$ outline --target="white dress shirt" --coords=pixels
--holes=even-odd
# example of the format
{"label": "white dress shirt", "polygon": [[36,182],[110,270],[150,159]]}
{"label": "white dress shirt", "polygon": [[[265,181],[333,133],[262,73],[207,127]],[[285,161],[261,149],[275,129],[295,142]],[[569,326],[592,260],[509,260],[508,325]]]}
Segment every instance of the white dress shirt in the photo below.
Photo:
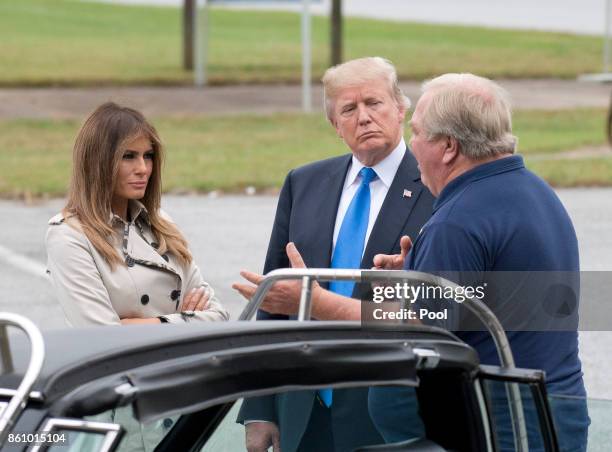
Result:
{"label": "white dress shirt", "polygon": [[[371,201],[369,215],[368,225],[366,233],[364,251],[367,245],[371,231],[399,166],[406,152],[406,145],[403,137],[396,148],[384,159],[371,168],[376,172],[377,178],[370,182]],[[361,177],[358,172],[365,166],[353,155],[351,164],[346,176],[337,212],[333,238],[333,242],[334,250],[341,226],[349,206],[361,182]]]}

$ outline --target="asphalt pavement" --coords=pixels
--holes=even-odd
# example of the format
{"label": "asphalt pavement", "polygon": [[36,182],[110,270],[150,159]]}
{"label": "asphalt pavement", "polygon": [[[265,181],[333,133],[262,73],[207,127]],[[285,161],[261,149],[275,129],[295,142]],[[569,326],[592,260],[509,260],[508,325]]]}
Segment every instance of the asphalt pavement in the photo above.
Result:
{"label": "asphalt pavement", "polygon": [[[195,258],[204,276],[214,287],[220,299],[228,308],[235,320],[246,302],[231,289],[232,282],[239,281],[239,269],[261,271],[272,225],[277,198],[273,196],[165,196],[162,205],[173,217],[188,238]],[[0,274],[0,310],[24,314],[44,329],[65,327],[62,312],[45,274],[44,234],[47,228],[47,220],[62,208],[63,200],[51,200],[28,205],[15,201],[0,201],[0,263],[2,270]],[[612,271],[612,189],[600,189],[561,189],[557,191],[574,222],[580,246],[582,270]],[[612,373],[612,331],[587,331],[580,334],[580,355],[584,365],[587,388],[591,397],[612,399],[612,388],[609,383],[609,377]]]}

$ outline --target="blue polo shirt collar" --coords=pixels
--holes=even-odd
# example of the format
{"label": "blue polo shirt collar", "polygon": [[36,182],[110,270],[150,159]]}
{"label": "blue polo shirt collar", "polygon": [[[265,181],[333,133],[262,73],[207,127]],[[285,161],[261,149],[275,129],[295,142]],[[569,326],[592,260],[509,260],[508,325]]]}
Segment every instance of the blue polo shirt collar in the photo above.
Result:
{"label": "blue polo shirt collar", "polygon": [[433,211],[436,211],[474,181],[489,177],[506,172],[524,168],[524,164],[523,157],[519,155],[512,155],[512,156],[496,160],[479,165],[458,176],[445,186],[436,200],[433,207]]}

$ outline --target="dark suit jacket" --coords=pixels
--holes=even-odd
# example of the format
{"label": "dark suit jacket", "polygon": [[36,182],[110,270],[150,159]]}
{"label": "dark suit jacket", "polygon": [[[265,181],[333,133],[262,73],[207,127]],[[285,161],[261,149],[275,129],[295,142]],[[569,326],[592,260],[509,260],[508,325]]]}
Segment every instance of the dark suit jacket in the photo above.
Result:
{"label": "dark suit jacket", "polygon": [[[308,268],[330,268],[335,221],[343,186],[352,157],[350,154],[309,164],[293,170],[288,174],[281,191],[263,273],[279,268],[291,267],[284,248],[288,242],[294,241]],[[416,238],[422,226],[432,214],[433,197],[421,182],[416,160],[408,150],[399,167],[371,232],[360,267],[368,270],[373,264],[373,258],[377,253],[396,254],[400,253],[399,240],[403,234]],[[316,392],[312,391],[295,391],[275,396],[253,398],[245,401],[238,417],[238,423],[247,420],[268,420],[278,424],[281,432],[281,451],[286,452],[295,451],[307,426]],[[367,407],[367,388],[335,390],[332,408],[332,427],[337,451],[350,450],[357,446],[384,442],[369,419]],[[273,315],[260,310],[257,319],[287,319],[286,315]],[[362,298],[367,288],[356,286],[352,296]],[[411,196],[404,196],[404,190],[411,191]]]}

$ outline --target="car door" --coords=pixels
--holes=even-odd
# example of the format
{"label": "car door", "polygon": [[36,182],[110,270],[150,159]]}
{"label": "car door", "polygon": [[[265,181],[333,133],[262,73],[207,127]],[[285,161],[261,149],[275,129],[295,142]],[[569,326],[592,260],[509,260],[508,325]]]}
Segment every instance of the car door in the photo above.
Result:
{"label": "car door", "polygon": [[[133,429],[153,431],[153,441],[143,450],[242,450],[243,426],[234,425],[234,415],[241,399],[252,396],[326,387],[338,388],[395,385],[418,387],[422,381],[437,372],[446,376],[446,380],[469,387],[478,367],[478,357],[472,348],[457,340],[452,334],[434,328],[399,325],[373,330],[364,330],[359,323],[339,322],[255,322],[210,338],[202,345],[207,351],[178,357],[158,349],[159,355],[169,357],[94,381],[77,388],[56,401],[49,409],[56,421],[68,418],[123,427],[126,432],[122,441],[116,441],[107,450],[124,450]],[[476,429],[477,438],[461,439],[474,444],[485,444],[481,429]],[[468,396],[475,414],[479,406]],[[116,415],[123,410],[129,421]],[[487,450],[480,446],[471,450]]]}

